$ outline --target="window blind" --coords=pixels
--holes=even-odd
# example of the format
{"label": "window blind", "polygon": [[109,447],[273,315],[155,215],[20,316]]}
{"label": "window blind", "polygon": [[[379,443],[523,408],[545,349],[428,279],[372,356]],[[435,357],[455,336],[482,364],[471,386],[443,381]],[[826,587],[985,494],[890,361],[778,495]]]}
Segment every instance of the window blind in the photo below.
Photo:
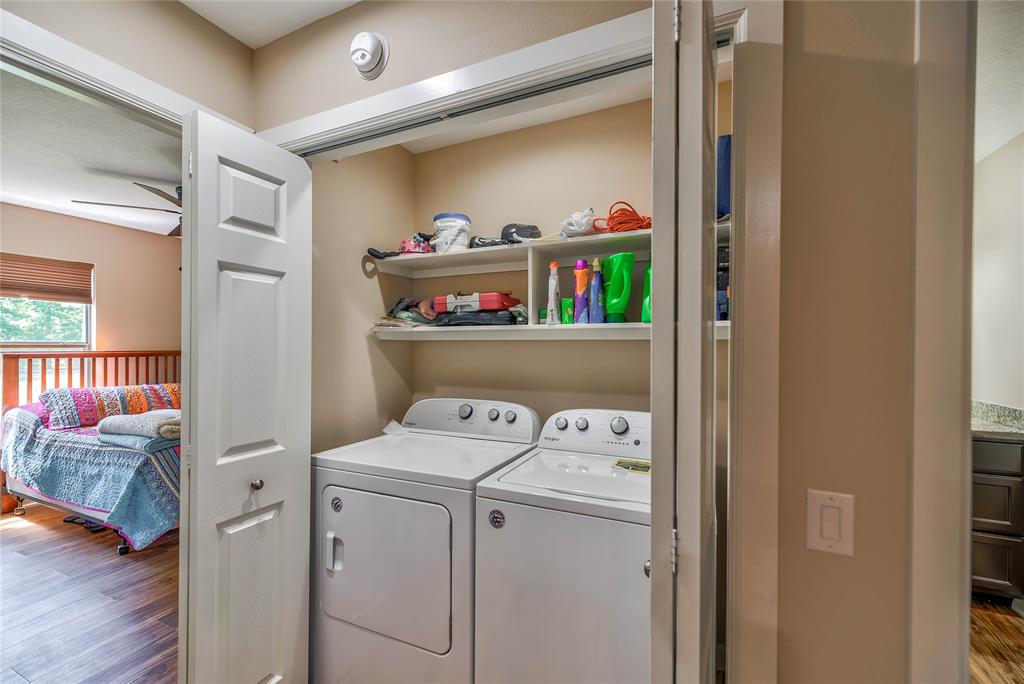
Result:
{"label": "window blind", "polygon": [[25,297],[44,300],[89,304],[93,303],[92,277],[94,268],[92,264],[13,254],[0,252],[0,297]]}

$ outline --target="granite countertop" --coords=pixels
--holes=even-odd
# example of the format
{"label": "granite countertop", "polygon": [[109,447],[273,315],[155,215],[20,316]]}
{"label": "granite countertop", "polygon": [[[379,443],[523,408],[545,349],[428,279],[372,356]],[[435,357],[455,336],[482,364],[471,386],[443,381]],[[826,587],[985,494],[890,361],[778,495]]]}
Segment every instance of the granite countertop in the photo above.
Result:
{"label": "granite countertop", "polygon": [[972,401],[971,422],[972,436],[987,439],[992,439],[1016,441],[1024,441],[1024,410],[984,402]]}

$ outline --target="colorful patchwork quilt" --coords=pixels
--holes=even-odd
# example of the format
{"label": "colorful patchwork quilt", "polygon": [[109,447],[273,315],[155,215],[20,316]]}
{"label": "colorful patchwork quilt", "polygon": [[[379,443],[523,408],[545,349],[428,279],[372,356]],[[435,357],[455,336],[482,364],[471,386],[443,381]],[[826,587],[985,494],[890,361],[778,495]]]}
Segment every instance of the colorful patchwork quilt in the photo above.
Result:
{"label": "colorful patchwork quilt", "polygon": [[95,428],[83,427],[51,430],[49,413],[43,404],[37,403],[12,409],[3,416],[3,446],[0,466],[7,475],[35,493],[40,500],[73,505],[89,510],[108,527],[119,530],[134,549],[144,548],[177,524],[179,513],[180,446],[174,445],[151,453],[100,442]]}

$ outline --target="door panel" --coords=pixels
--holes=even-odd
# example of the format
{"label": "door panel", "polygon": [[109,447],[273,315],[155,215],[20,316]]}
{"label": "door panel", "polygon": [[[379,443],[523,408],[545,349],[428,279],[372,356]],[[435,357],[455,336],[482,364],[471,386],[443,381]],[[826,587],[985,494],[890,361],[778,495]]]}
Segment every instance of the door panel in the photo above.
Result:
{"label": "door panel", "polygon": [[183,436],[191,455],[187,526],[189,557],[187,664],[190,682],[303,682],[307,680],[310,453],[309,445],[311,268],[311,174],[305,161],[229,124],[200,112],[185,118],[183,155],[190,173],[184,186],[184,271],[188,417]]}
{"label": "door panel", "polygon": [[448,652],[451,645],[450,623],[452,570],[451,555],[451,515],[443,505],[335,486],[324,488],[321,504],[322,537],[318,569],[321,603],[326,615],[441,655]]}
{"label": "door panel", "polygon": [[715,580],[714,355],[715,179],[713,13],[708,0],[677,0],[674,7],[669,3],[655,3],[654,50],[654,187],[652,367],[659,369],[652,377],[653,471],[659,474],[652,480],[652,681],[712,683],[715,666]]}

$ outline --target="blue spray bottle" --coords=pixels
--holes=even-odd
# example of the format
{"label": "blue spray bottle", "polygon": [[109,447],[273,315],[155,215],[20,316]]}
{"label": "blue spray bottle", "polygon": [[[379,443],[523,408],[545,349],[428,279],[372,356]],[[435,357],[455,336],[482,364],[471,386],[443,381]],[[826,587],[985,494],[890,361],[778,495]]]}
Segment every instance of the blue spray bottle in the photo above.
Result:
{"label": "blue spray bottle", "polygon": [[605,302],[605,298],[603,284],[603,277],[599,258],[594,258],[592,265],[592,275],[590,284],[589,301],[589,323],[605,323],[605,318],[604,308]]}

